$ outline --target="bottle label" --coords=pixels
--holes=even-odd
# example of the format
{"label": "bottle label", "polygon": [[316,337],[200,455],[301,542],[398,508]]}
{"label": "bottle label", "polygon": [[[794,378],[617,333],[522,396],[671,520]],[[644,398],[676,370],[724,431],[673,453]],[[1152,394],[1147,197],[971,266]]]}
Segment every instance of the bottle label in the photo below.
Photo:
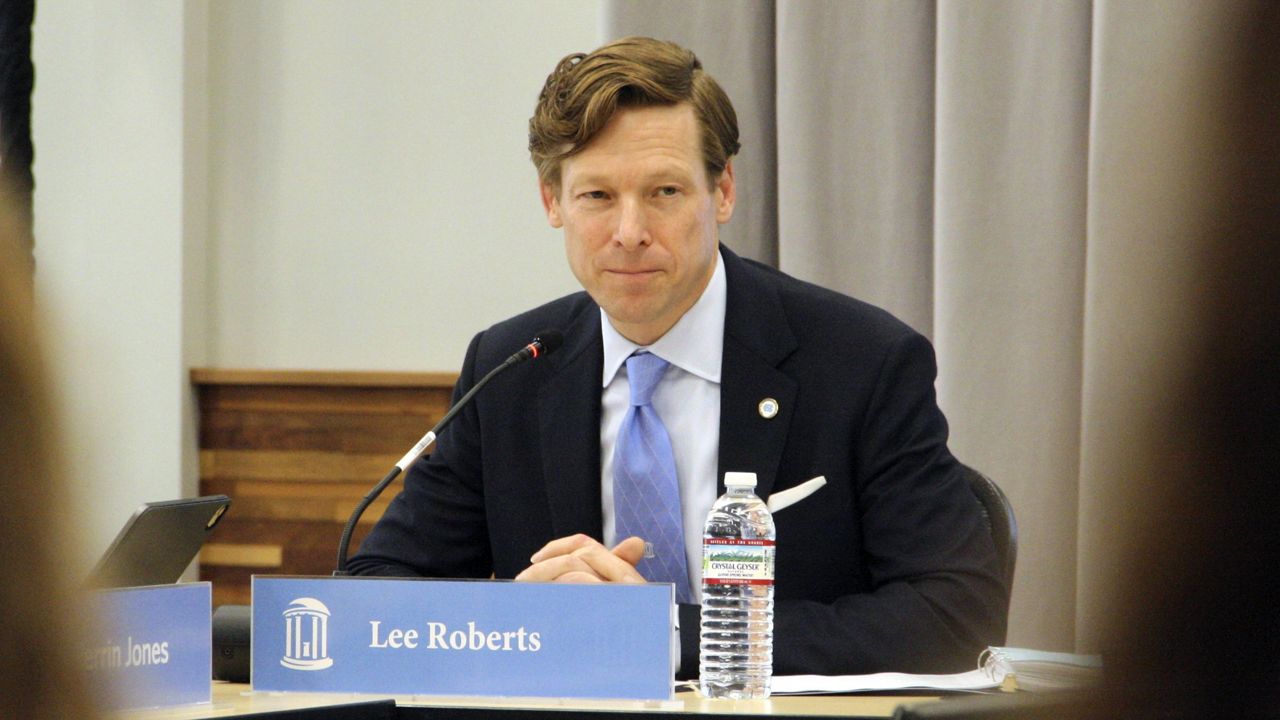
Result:
{"label": "bottle label", "polygon": [[774,565],[775,541],[767,539],[705,538],[703,557],[703,583],[710,585],[772,585],[774,581]]}

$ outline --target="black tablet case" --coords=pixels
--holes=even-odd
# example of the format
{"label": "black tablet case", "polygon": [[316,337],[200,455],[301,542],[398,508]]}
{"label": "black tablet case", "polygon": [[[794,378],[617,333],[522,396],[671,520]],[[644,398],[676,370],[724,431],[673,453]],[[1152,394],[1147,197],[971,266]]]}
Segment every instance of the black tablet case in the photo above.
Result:
{"label": "black tablet case", "polygon": [[90,574],[87,584],[93,588],[113,588],[168,584],[176,582],[195,557],[208,534],[219,521],[231,502],[225,494],[186,499],[147,503],[139,507],[118,534]]}

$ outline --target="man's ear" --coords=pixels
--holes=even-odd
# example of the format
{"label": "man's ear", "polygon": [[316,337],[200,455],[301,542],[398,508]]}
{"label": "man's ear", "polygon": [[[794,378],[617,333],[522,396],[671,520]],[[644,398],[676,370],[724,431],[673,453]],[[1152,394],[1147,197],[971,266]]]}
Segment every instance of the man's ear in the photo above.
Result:
{"label": "man's ear", "polygon": [[727,223],[732,215],[736,200],[736,188],[732,158],[726,164],[725,168],[716,182],[715,192],[716,208],[716,219],[719,224]]}
{"label": "man's ear", "polygon": [[561,228],[563,224],[558,196],[558,189],[539,179],[539,190],[542,203],[550,225],[554,228]]}

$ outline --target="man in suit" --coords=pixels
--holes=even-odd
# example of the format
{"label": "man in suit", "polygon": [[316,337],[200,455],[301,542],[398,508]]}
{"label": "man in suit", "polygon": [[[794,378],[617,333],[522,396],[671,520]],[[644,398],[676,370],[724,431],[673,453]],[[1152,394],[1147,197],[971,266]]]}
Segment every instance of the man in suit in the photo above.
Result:
{"label": "man in suit", "polygon": [[736,201],[732,157],[738,150],[736,118],[727,97],[687,50],[654,40],[630,38],[565,58],[547,80],[531,123],[530,146],[549,223],[564,230],[570,266],[585,290],[532,310],[478,334],[468,349],[455,398],[544,328],[563,331],[563,349],[497,377],[438,439],[434,452],[410,468],[404,487],[349,565],[359,574],[513,578],[527,581],[644,582],[653,546],[618,529],[626,501],[614,488],[621,427],[628,421],[631,357],[648,352],[668,363],[651,401],[669,436],[679,495],[676,522],[685,541],[676,585],[689,588],[680,605],[682,675],[697,675],[701,524],[730,470],[755,472],[764,499],[822,475],[827,485],[777,513],[774,673],[946,672],[972,668],[982,647],[1003,641],[1007,601],[988,527],[946,443],[947,425],[934,399],[934,357],[928,341],[885,312],[736,256],[718,243],[718,225],[729,221]]}

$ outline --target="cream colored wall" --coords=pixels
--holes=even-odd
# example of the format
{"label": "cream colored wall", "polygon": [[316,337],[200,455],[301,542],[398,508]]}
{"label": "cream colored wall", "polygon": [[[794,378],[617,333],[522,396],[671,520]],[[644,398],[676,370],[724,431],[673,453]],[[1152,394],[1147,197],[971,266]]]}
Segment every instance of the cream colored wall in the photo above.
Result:
{"label": "cream colored wall", "polygon": [[187,7],[172,2],[98,3],[86,1],[42,4],[33,29],[33,57],[37,79],[32,101],[35,156],[36,289],[49,337],[47,348],[64,435],[58,441],[72,486],[83,503],[75,525],[85,535],[86,565],[140,501],[177,497],[195,488],[183,461],[195,433],[190,430],[183,317],[189,292],[184,268],[202,252],[185,244],[184,37]]}
{"label": "cream colored wall", "polygon": [[492,322],[574,288],[557,234],[545,225],[524,145],[527,119],[541,81],[562,54],[599,44],[596,0],[541,2],[290,2],[267,0],[102,3],[66,0],[41,6],[33,30],[37,82],[33,98],[38,298],[43,311],[71,481],[78,490],[87,561],[99,554],[132,509],[142,501],[192,495],[196,488],[196,442],[187,370],[193,366],[347,369],[454,370],[469,337]]}
{"label": "cream colored wall", "polygon": [[544,221],[526,148],[528,118],[542,82],[561,55],[598,45],[595,0],[548,3],[404,2],[400,3],[222,2],[211,5],[211,156],[210,363],[223,367],[456,370],[471,336],[493,322],[577,288],[564,260],[562,240]]}

